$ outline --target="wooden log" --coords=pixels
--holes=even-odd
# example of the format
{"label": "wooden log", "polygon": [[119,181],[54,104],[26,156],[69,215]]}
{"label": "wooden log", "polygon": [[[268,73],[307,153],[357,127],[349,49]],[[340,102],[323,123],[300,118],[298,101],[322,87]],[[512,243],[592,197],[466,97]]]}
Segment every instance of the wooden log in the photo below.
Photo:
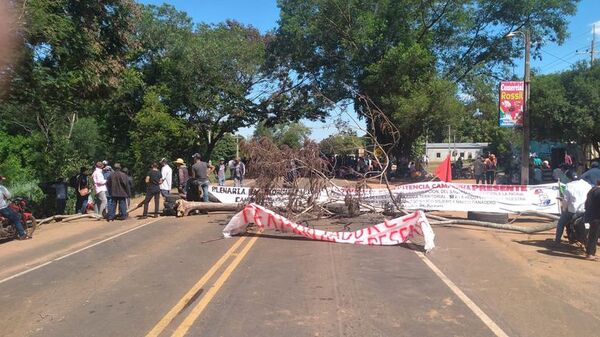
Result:
{"label": "wooden log", "polygon": [[201,202],[191,202],[181,199],[176,201],[177,207],[177,217],[187,216],[191,212],[197,210],[204,212],[227,211],[238,211],[243,208],[244,204],[236,203],[223,203]]}
{"label": "wooden log", "polygon": [[67,222],[77,220],[79,219],[90,218],[97,220],[99,220],[103,218],[101,216],[94,213],[87,213],[89,214],[85,214],[63,215],[57,215],[47,218],[38,221],[38,227],[42,225],[43,224],[49,223],[55,221]]}
{"label": "wooden log", "polygon": [[470,220],[448,220],[446,221],[434,221],[429,223],[432,225],[462,225],[477,226],[498,229],[504,230],[515,231],[527,234],[531,234],[544,231],[556,228],[557,222],[548,223],[530,227],[512,225],[508,224],[499,224],[495,223],[478,221]]}

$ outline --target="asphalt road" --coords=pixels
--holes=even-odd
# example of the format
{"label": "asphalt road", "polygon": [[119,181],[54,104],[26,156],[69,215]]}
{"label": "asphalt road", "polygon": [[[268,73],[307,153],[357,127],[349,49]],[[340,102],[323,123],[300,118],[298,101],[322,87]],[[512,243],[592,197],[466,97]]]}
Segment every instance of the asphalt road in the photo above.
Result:
{"label": "asphalt road", "polygon": [[[315,242],[275,233],[222,240],[220,232],[229,214],[193,216],[181,219],[168,218],[108,223],[60,224],[37,235],[45,239],[3,243],[0,250],[0,336],[287,336],[498,336],[489,326],[495,324],[508,335],[536,336],[544,323],[525,324],[527,317],[518,318],[520,305],[514,298],[521,288],[514,286],[513,301],[506,301],[506,289],[490,287],[494,280],[481,281],[490,265],[484,263],[470,272],[468,261],[472,256],[463,256],[462,248],[475,249],[472,244],[465,245],[468,235],[445,229],[436,230],[440,247],[429,257],[472,301],[476,308],[488,314],[487,319],[463,301],[414,251],[415,246],[371,247]],[[598,332],[598,322],[593,316],[582,314],[580,328]],[[563,326],[568,319],[549,324],[550,335],[566,335],[551,325]],[[544,296],[544,291],[531,285],[521,290],[536,296]],[[533,300],[523,310],[529,310],[537,304]],[[564,302],[552,303],[566,310]],[[464,269],[457,273],[458,264]]]}

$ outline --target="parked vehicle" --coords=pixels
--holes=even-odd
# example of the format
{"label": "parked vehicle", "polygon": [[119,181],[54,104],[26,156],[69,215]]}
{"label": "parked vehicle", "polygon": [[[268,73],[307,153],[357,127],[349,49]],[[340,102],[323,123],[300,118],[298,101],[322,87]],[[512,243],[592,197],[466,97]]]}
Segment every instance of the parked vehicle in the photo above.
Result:
{"label": "parked vehicle", "polygon": [[[27,210],[28,201],[24,198],[18,197],[12,200],[8,207],[20,215],[23,226],[26,231],[28,236],[32,236],[37,227],[37,221],[30,211],[29,213]],[[9,239],[16,239],[18,235],[16,228],[12,222],[8,219],[0,215],[0,240]]]}

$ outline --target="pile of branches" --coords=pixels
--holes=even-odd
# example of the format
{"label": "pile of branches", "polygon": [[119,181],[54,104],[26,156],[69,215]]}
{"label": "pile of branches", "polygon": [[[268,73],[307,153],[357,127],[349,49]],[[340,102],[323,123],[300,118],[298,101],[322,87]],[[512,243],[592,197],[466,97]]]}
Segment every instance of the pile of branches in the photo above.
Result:
{"label": "pile of branches", "polygon": [[[249,160],[247,164],[248,170],[252,172],[255,179],[255,187],[250,191],[249,201],[268,207],[276,207],[284,210],[286,214],[301,212],[307,209],[317,207],[321,191],[327,186],[331,172],[328,161],[322,157],[318,144],[313,141],[307,140],[302,148],[294,149],[284,145],[280,148],[270,138],[252,139],[243,145],[243,150],[248,154]],[[284,196],[287,204],[283,207],[273,204],[278,196]]]}

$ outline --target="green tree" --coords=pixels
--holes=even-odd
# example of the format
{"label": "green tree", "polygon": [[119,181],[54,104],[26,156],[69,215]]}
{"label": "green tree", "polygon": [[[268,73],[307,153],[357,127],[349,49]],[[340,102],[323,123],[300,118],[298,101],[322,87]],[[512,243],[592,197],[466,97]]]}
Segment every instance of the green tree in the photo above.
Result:
{"label": "green tree", "polygon": [[[88,142],[96,140],[95,134],[89,134],[87,141],[74,141],[78,125],[83,128],[80,118],[89,117],[99,122],[97,104],[104,98],[108,97],[116,85],[125,66],[133,32],[132,19],[136,15],[137,5],[131,0],[84,1],[64,0],[57,1],[43,0],[23,1],[23,14],[27,23],[20,33],[19,49],[21,53],[18,63],[3,70],[4,75],[10,78],[8,95],[0,105],[0,117],[6,125],[6,132],[12,135],[31,134],[40,153],[36,162],[36,170],[42,179],[50,179],[63,172],[75,161],[91,162],[94,154],[89,151]],[[88,131],[93,129],[89,119],[84,122]]]}
{"label": "green tree", "polygon": [[257,125],[254,134],[254,138],[264,138],[262,137],[270,138],[276,145],[280,147],[284,145],[294,149],[298,149],[302,147],[304,143],[308,138],[311,130],[300,122],[284,123],[279,124],[269,127],[265,121],[263,121]]}
{"label": "green tree", "polygon": [[365,144],[363,138],[357,136],[355,132],[349,131],[342,131],[342,132],[329,136],[321,141],[319,144],[322,153],[329,156],[336,155],[346,155],[355,154],[359,148],[363,148]]}
{"label": "green tree", "polygon": [[539,139],[546,139],[567,142],[576,142],[580,144],[591,144],[597,148],[600,141],[600,93],[598,89],[600,85],[600,65],[596,64],[591,68],[581,63],[571,70],[556,74],[535,76],[532,81],[530,105],[531,117],[532,137]]}
{"label": "green tree", "polygon": [[[562,42],[566,35],[566,16],[575,13],[577,0],[536,1],[509,0],[503,1],[481,0],[447,1],[432,0],[420,1],[394,1],[380,0],[350,1],[341,6],[335,0],[280,0],[278,4],[281,9],[280,24],[271,50],[277,55],[281,64],[298,74],[298,86],[307,86],[335,103],[354,99],[354,109],[367,118],[371,117],[369,111],[375,106],[379,107],[397,127],[399,132],[395,150],[395,154],[409,154],[415,141],[427,130],[434,135],[441,134],[453,115],[461,111],[461,102],[456,99],[457,91],[464,80],[475,74],[488,74],[520,54],[521,49],[517,43],[504,38],[507,32],[527,28],[531,30],[534,36],[545,36],[544,40],[535,39],[534,55],[538,55],[538,49],[547,41]],[[387,130],[382,130],[377,122],[367,121],[375,126],[377,135],[381,144],[389,144],[392,140]],[[366,95],[371,101],[360,99]]]}
{"label": "green tree", "polygon": [[180,155],[173,145],[191,138],[189,131],[181,120],[169,114],[166,106],[162,102],[157,88],[152,88],[145,93],[142,109],[136,115],[134,119],[135,127],[130,134],[132,151],[134,159],[134,170],[139,178],[149,169],[151,162],[157,162],[162,158],[174,158]]}
{"label": "green tree", "polygon": [[229,134],[225,134],[221,140],[217,142],[212,153],[211,159],[214,165],[216,163],[222,158],[227,162],[231,159],[235,158],[236,154],[237,144],[236,136]]}
{"label": "green tree", "polygon": [[240,128],[254,125],[264,119],[271,126],[280,122],[297,121],[303,118],[316,119],[324,115],[316,103],[323,99],[310,96],[305,89],[294,86],[290,75],[268,52],[268,46],[272,40],[271,34],[262,34],[255,28],[232,21],[211,25],[201,24],[195,25],[187,15],[168,5],[158,6],[145,6],[140,25],[140,43],[144,46],[136,61],[147,83],[164,85],[168,90],[164,96],[164,102],[171,114],[185,120],[199,135],[194,144],[195,149],[209,156],[215,146],[226,134],[234,133]]}

